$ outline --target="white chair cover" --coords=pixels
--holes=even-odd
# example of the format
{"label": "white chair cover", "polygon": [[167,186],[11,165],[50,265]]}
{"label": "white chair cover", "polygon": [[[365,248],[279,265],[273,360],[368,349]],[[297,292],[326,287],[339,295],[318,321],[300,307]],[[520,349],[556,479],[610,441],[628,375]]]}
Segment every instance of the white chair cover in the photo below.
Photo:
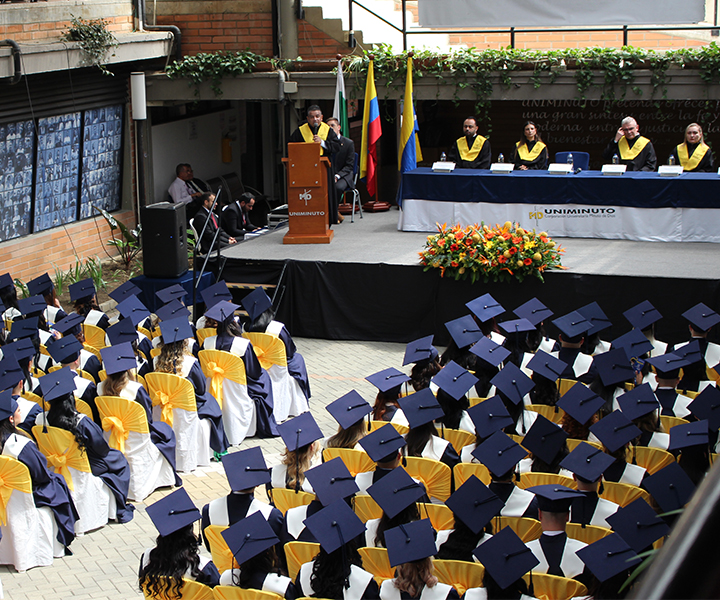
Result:
{"label": "white chair cover", "polygon": [[273,413],[277,423],[281,423],[291,417],[296,416],[309,410],[308,402],[297,380],[290,375],[287,366],[275,364],[266,369],[271,380],[273,392],[274,408]]}
{"label": "white chair cover", "polygon": [[[210,446],[210,422],[199,418],[196,411],[189,411],[175,407],[173,411],[173,428],[176,438],[176,468],[179,473],[190,473],[199,466],[210,466],[212,453]],[[153,420],[160,420],[162,411],[158,405],[153,407]]]}
{"label": "white chair cover", "polygon": [[[51,509],[47,507],[36,507],[31,493],[24,493],[18,490],[13,490],[6,508],[7,524],[0,527],[2,538],[0,542],[0,564],[12,564],[16,570],[22,572],[33,567],[53,565],[53,555],[57,556],[54,542],[56,532],[54,528],[55,521]],[[60,556],[65,553],[62,549]],[[57,542],[57,546],[63,547]]]}
{"label": "white chair cover", "polygon": [[[246,437],[253,437],[256,432],[257,418],[255,404],[248,394],[247,386],[225,379],[223,383],[223,401],[222,408],[224,429],[230,445],[240,445]],[[209,387],[211,378],[207,378]]]}

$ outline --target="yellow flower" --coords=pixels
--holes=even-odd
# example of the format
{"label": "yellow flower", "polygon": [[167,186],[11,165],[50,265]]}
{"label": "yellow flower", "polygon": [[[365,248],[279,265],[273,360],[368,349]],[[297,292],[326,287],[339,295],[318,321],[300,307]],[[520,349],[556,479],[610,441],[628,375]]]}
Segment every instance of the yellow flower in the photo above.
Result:
{"label": "yellow flower", "polygon": [[486,244],[484,245],[487,250],[489,250],[493,248],[493,242],[488,241],[488,242],[484,243]]}
{"label": "yellow flower", "polygon": [[536,245],[535,241],[527,241],[525,244],[525,248],[528,249],[532,249]]}

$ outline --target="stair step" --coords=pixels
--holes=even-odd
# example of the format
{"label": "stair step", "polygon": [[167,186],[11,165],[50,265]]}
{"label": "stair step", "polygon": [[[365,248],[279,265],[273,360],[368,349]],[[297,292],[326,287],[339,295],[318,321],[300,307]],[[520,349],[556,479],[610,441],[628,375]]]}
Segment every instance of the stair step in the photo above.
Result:
{"label": "stair step", "polygon": [[278,286],[275,284],[253,283],[234,283],[226,282],[228,288],[235,289],[254,289],[261,288],[266,290],[270,289],[274,289]]}

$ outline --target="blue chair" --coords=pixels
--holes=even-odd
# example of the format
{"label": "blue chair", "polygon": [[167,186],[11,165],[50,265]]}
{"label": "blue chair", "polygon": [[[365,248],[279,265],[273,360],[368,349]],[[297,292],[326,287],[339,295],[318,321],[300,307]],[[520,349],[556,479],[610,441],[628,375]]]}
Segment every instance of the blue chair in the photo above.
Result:
{"label": "blue chair", "polygon": [[566,163],[569,154],[573,154],[573,161],[574,169],[588,170],[589,166],[589,153],[578,151],[567,151],[563,152],[557,152],[555,155],[555,163]]}
{"label": "blue chair", "polygon": [[357,184],[359,168],[359,157],[358,153],[355,153],[354,158],[353,185],[343,192],[342,197],[342,203],[346,205],[345,198],[345,194],[351,193],[353,197],[351,217],[351,222],[354,222],[355,206],[359,206],[360,217],[363,218],[362,207],[360,201],[360,195],[357,189]]}

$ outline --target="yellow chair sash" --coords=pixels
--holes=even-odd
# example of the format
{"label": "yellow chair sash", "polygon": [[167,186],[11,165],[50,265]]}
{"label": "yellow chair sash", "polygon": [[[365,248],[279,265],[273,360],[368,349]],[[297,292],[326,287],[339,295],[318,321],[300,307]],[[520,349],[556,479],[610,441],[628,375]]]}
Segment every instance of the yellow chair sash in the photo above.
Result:
{"label": "yellow chair sash", "polygon": [[76,401],[76,410],[80,413],[92,419],[93,419],[92,409],[88,403],[78,398]]}
{"label": "yellow chair sash", "polygon": [[[214,600],[213,589],[208,586],[193,580],[183,578],[183,585],[181,589],[181,596],[169,596],[166,592],[169,590],[170,580],[166,580],[166,584],[163,588],[164,592],[157,596],[148,596],[143,589],[144,597],[149,600]],[[161,579],[167,579],[162,576]]]}
{"label": "yellow chair sash", "polygon": [[676,148],[680,164],[683,168],[684,171],[691,171],[696,168],[709,150],[709,146],[704,143],[700,143],[695,149],[691,156],[689,156],[687,143],[681,143]]}
{"label": "yellow chair sash", "polygon": [[226,586],[220,585],[213,588],[214,600],[283,600],[283,596],[272,592],[252,589],[246,589],[233,586]]}
{"label": "yellow chair sash", "polygon": [[147,373],[146,378],[148,390],[153,406],[161,406],[162,411],[161,420],[172,427],[173,423],[173,409],[179,409],[196,412],[197,408],[193,386],[190,381],[178,375],[166,373]]}
{"label": "yellow chair sash", "polygon": [[459,453],[462,448],[475,442],[477,437],[473,434],[463,430],[441,427],[438,430],[438,434],[444,439],[448,440],[456,451]]}
{"label": "yellow chair sash", "polygon": [[442,462],[430,459],[418,457],[407,457],[407,464],[406,471],[414,478],[421,481],[425,485],[428,495],[444,502],[450,496],[451,490],[451,471],[449,467]]}
{"label": "yellow chair sash", "polygon": [[626,160],[631,160],[636,158],[642,151],[649,142],[649,139],[639,135],[631,149],[626,138],[623,136],[618,142],[618,147],[621,159]]}
{"label": "yellow chair sash", "polygon": [[658,471],[675,461],[675,457],[669,452],[659,448],[638,446],[634,449],[635,455],[636,463],[646,469],[651,476]]}
{"label": "yellow chair sash", "polygon": [[149,433],[147,418],[144,408],[137,402],[125,398],[110,396],[97,396],[96,404],[102,423],[103,430],[110,431],[109,445],[125,454],[125,442],[128,438],[130,430],[144,435]]}
{"label": "yellow chair sash", "polygon": [[482,564],[456,560],[433,560],[434,573],[440,582],[453,586],[460,596],[464,595],[468,588],[484,587],[483,580],[485,568]]}
{"label": "yellow chair sash", "polygon": [[199,344],[201,348],[205,340],[206,339],[217,334],[216,328],[212,327],[207,327],[196,330],[196,336]]}
{"label": "yellow chair sash", "polygon": [[461,160],[471,162],[475,160],[479,154],[486,141],[486,138],[478,134],[473,141],[472,147],[469,147],[465,136],[458,138],[456,142]]}
{"label": "yellow chair sash", "polygon": [[233,568],[234,562],[233,555],[221,533],[228,528],[224,526],[210,525],[202,532],[210,546],[210,550],[213,561],[220,573]]}
{"label": "yellow chair sash", "polygon": [[372,574],[379,586],[383,581],[394,578],[394,569],[390,566],[387,549],[378,547],[361,547],[358,550],[362,559],[363,569]]}
{"label": "yellow chair sash", "polygon": [[6,456],[0,456],[0,524],[4,526],[7,522],[6,509],[11,496],[14,490],[29,494],[32,493],[32,485],[28,468],[21,462],[13,458]]}
{"label": "yellow chair sash", "polygon": [[534,589],[534,597],[540,600],[569,600],[576,597],[584,597],[588,595],[588,591],[585,585],[576,580],[548,574],[542,574],[533,572],[522,577],[528,584],[532,581]]}
{"label": "yellow chair sash", "polygon": [[288,575],[294,582],[296,578],[301,566],[306,563],[311,562],[320,551],[320,544],[310,542],[292,541],[285,544],[284,549],[288,566]]}
{"label": "yellow chair sash", "polygon": [[36,425],[32,429],[33,435],[37,441],[39,449],[47,458],[49,467],[51,467],[64,478],[70,490],[74,490],[72,478],[69,468],[72,467],[78,471],[90,473],[91,469],[86,454],[80,450],[72,433],[63,429],[47,426],[47,433],[43,433],[43,426]]}
{"label": "yellow chair sash", "polygon": [[425,516],[430,519],[431,524],[436,531],[454,529],[454,515],[451,509],[445,505],[428,503],[417,503],[418,509],[422,519]]}
{"label": "yellow chair sash", "polygon": [[529,151],[528,148],[527,143],[523,142],[524,143],[518,142],[516,144],[516,148],[519,158],[523,161],[531,162],[537,159],[546,147],[544,143],[540,141],[536,141],[535,145],[533,147],[532,151]]}
{"label": "yellow chair sash", "polygon": [[[521,517],[497,517],[499,524],[496,531],[502,530],[506,526],[512,529],[524,543],[537,539],[542,535],[542,528],[539,521],[533,519]],[[497,521],[493,520],[493,526]]]}
{"label": "yellow chair sash", "polygon": [[274,365],[287,366],[287,358],[284,344],[279,338],[266,333],[252,332],[247,332],[242,335],[251,341],[256,355],[262,367],[267,370]]}
{"label": "yellow chair sash", "polygon": [[282,488],[273,488],[270,495],[273,505],[284,514],[286,513],[288,509],[309,504],[316,498],[315,494],[299,491],[297,493],[293,490]]}
{"label": "yellow chair sash", "polygon": [[[310,143],[314,141],[314,135],[308,123],[304,123],[299,129],[302,135],[305,142]],[[321,139],[326,140],[329,132],[329,126],[325,123],[321,121],[317,134]]]}
{"label": "yellow chair sash", "polygon": [[560,424],[565,413],[562,409],[547,405],[537,404],[532,404],[525,406],[526,410],[532,411],[542,415],[544,417],[556,424]]}
{"label": "yellow chair sash", "polygon": [[354,497],[353,506],[354,511],[360,519],[364,522],[382,517],[383,512],[382,509],[371,496],[364,494],[359,494]]}
{"label": "yellow chair sash", "polygon": [[587,544],[591,544],[613,533],[612,530],[600,526],[586,525],[584,527],[578,523],[566,523],[566,533],[569,538],[581,541]]}
{"label": "yellow chair sash", "polygon": [[527,473],[522,473],[518,487],[525,489],[535,486],[553,484],[557,484],[574,489],[577,489],[577,484],[573,478],[557,474],[537,472],[525,472]]}
{"label": "yellow chair sash", "polygon": [[479,463],[459,463],[454,466],[453,471],[455,482],[455,488],[458,488],[474,474],[480,481],[486,485],[489,485],[491,481],[491,476],[489,470],[483,465]]}
{"label": "yellow chair sash", "polygon": [[631,503],[638,498],[642,498],[650,504],[651,501],[649,493],[643,489],[633,485],[616,482],[611,482],[603,481],[602,484],[603,491],[600,497],[604,498],[624,507]]}
{"label": "yellow chair sash", "polygon": [[386,425],[389,425],[395,428],[397,432],[401,435],[406,435],[409,431],[409,427],[398,423],[391,423],[387,421],[381,420],[370,420],[370,433]]}
{"label": "yellow chair sash", "polygon": [[353,477],[360,473],[375,471],[377,465],[369,456],[365,451],[346,448],[327,448],[323,450],[323,461],[327,462],[339,456]]}
{"label": "yellow chair sash", "polygon": [[23,391],[20,396],[35,403],[39,405],[45,411],[49,411],[49,404],[40,396],[32,392],[28,391],[24,391]]}
{"label": "yellow chair sash", "polygon": [[100,349],[106,347],[106,331],[97,326],[85,323],[82,324],[85,342],[96,349]]}
{"label": "yellow chair sash", "polygon": [[222,409],[224,399],[223,392],[223,380],[228,379],[241,385],[247,385],[246,373],[244,363],[241,358],[229,352],[211,349],[201,350],[198,355],[201,367],[205,376],[211,379],[210,384],[210,392],[216,399]]}

